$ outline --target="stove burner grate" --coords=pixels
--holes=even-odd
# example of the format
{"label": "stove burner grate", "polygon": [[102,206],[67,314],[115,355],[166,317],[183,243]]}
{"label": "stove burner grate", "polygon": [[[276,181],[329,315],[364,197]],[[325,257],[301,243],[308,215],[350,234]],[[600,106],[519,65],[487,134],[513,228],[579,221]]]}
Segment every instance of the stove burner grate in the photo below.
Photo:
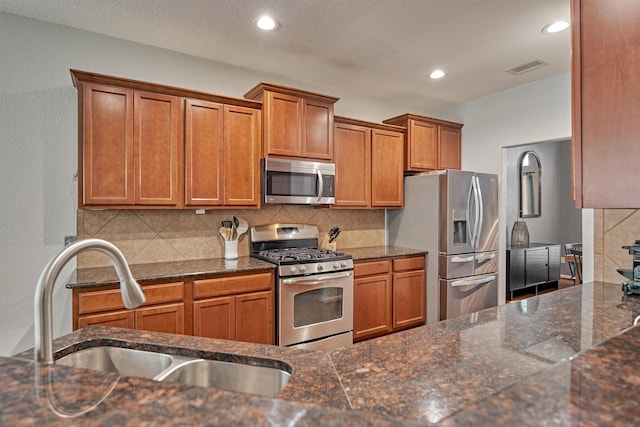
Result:
{"label": "stove burner grate", "polygon": [[326,249],[316,248],[287,248],[285,249],[280,249],[266,250],[258,252],[257,255],[265,259],[275,262],[306,261],[328,260],[346,256],[346,254],[342,252],[338,252]]}

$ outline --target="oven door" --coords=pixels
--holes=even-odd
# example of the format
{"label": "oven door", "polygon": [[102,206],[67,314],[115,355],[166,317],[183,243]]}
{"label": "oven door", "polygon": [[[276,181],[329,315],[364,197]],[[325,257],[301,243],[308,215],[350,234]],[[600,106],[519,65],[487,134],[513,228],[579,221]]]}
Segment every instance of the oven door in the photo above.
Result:
{"label": "oven door", "polygon": [[353,330],[353,270],[334,273],[279,279],[279,293],[278,344],[283,347],[317,340]]}

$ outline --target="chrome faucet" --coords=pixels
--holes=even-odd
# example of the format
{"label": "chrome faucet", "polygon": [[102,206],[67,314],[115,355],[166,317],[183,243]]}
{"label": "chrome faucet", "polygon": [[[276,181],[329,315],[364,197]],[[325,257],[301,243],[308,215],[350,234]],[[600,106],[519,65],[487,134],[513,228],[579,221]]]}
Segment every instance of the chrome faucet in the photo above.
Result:
{"label": "chrome faucet", "polygon": [[112,243],[99,239],[88,239],[75,242],[66,247],[46,265],[40,276],[37,284],[34,303],[35,335],[35,360],[37,364],[54,364],[52,338],[52,295],[55,282],[66,263],[79,253],[88,250],[96,250],[107,255],[113,264],[120,281],[121,294],[125,307],[134,308],[145,302],[145,296],[141,287],[134,279],[122,252]]}

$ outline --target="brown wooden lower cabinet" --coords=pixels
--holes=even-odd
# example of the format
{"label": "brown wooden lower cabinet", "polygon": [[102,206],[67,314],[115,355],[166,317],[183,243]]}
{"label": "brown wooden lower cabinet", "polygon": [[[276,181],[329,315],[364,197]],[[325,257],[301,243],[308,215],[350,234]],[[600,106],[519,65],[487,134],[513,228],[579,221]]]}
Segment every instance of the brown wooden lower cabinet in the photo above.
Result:
{"label": "brown wooden lower cabinet", "polygon": [[73,328],[77,329],[93,325],[97,325],[180,334],[267,344],[275,344],[274,281],[273,269],[246,274],[223,274],[200,278],[196,280],[165,283],[147,283],[142,285],[146,296],[146,303],[139,308],[126,310],[121,301],[119,288],[115,285],[96,288],[75,288],[73,295]]}
{"label": "brown wooden lower cabinet", "polygon": [[135,310],[135,321],[136,329],[141,330],[179,334],[184,334],[185,330],[184,325],[184,303],[178,303],[174,304],[170,304],[148,307]]}
{"label": "brown wooden lower cabinet", "polygon": [[426,317],[426,305],[425,256],[418,256],[357,263],[354,266],[354,341],[360,341],[416,326],[424,324]]}
{"label": "brown wooden lower cabinet", "polygon": [[77,329],[95,325],[107,326],[134,329],[134,318],[135,320],[133,309],[113,312],[80,316],[77,320]]}
{"label": "brown wooden lower cabinet", "polygon": [[214,338],[268,344],[274,344],[274,326],[273,293],[269,291],[243,294],[238,296],[230,296],[194,301],[194,331],[193,335]]}
{"label": "brown wooden lower cabinet", "polygon": [[391,279],[388,274],[383,274],[354,279],[354,341],[358,341],[362,339],[385,334],[390,332],[392,328],[391,320]]}
{"label": "brown wooden lower cabinet", "polygon": [[234,340],[236,335],[235,326],[235,297],[228,296],[197,301],[194,301],[193,306],[194,326],[193,335],[198,336],[221,339]]}

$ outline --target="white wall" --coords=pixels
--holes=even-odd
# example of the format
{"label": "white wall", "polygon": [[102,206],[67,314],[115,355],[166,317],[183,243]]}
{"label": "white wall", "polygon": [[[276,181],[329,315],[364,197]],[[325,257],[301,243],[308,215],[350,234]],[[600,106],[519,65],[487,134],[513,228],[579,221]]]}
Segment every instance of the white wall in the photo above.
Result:
{"label": "white wall", "polygon": [[[73,177],[77,168],[77,91],[73,88],[69,68],[193,89],[230,96],[240,97],[260,81],[268,81],[341,97],[335,109],[336,114],[366,120],[377,121],[407,112],[405,108],[379,99],[365,98],[323,87],[312,86],[253,71],[66,27],[0,13],[0,133],[2,140],[0,148],[0,216],[2,220],[0,256],[0,356],[8,356],[33,346],[33,294],[40,271],[49,260],[62,249],[65,235],[75,235],[77,184]],[[54,293],[54,336],[63,335],[71,330],[71,292],[63,287],[72,267],[63,273]]]}
{"label": "white wall", "polygon": [[[507,216],[506,203],[507,197],[506,186],[502,185],[506,178],[502,165],[508,161],[503,148],[518,145],[549,141],[554,141],[571,138],[571,81],[569,72],[506,91],[481,98],[465,103],[440,113],[441,117],[464,123],[462,135],[462,169],[499,174],[501,182],[500,213],[502,224],[500,242],[500,254],[505,253],[508,234],[505,227]],[[582,216],[583,243],[586,264],[593,247],[584,236],[593,234],[593,222],[591,212],[583,209]],[[503,302],[505,298],[505,286],[504,275],[501,275],[500,282],[499,301]],[[586,281],[592,280],[592,270],[585,269],[584,275]],[[505,261],[503,255],[500,260],[500,271],[505,272]]]}

